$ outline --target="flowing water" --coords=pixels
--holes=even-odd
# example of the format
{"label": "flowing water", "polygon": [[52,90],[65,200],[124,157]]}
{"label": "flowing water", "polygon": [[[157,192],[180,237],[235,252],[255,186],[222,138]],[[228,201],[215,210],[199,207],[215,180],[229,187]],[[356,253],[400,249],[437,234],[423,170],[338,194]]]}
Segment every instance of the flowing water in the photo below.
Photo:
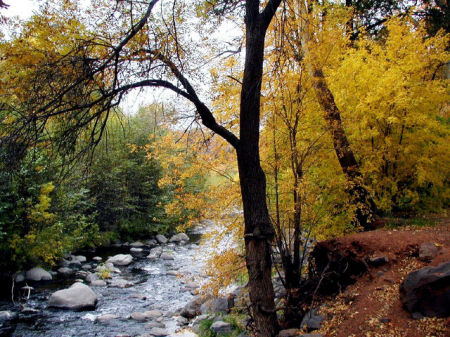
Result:
{"label": "flowing water", "polygon": [[[160,323],[164,323],[168,336],[181,336],[186,337],[197,336],[187,329],[182,328],[177,321],[177,310],[183,307],[194,297],[191,293],[193,288],[192,282],[199,284],[203,281],[201,275],[206,257],[202,248],[192,241],[194,236],[191,233],[191,242],[186,245],[165,245],[163,250],[172,253],[175,260],[147,259],[148,250],[134,259],[133,263],[125,267],[119,267],[121,274],[113,277],[125,279],[134,284],[128,288],[100,287],[91,287],[98,296],[98,303],[95,310],[77,312],[52,309],[47,307],[47,299],[56,290],[65,288],[73,283],[74,279],[55,281],[49,284],[35,288],[25,305],[38,311],[30,313],[20,312],[19,308],[9,303],[0,304],[0,310],[19,311],[18,317],[9,328],[9,333],[3,326],[3,335],[18,337],[68,337],[91,336],[138,336],[148,334],[151,328],[147,326],[148,322],[140,322],[129,318],[132,312],[142,312],[150,310],[160,310],[164,315],[156,320]],[[121,317],[104,323],[97,322],[96,318],[106,314],[113,314]],[[117,253],[128,253],[129,248],[122,248]]]}

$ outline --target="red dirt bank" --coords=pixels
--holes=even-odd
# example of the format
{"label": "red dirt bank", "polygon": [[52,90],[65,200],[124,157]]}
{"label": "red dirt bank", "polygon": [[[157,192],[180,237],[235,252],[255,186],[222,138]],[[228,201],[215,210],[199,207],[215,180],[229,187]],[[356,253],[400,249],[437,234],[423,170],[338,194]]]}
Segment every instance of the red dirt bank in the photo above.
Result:
{"label": "red dirt bank", "polygon": [[[418,320],[412,319],[409,313],[404,310],[399,298],[399,287],[405,276],[410,272],[428,265],[435,266],[446,261],[450,261],[450,224],[447,219],[443,224],[435,227],[419,228],[383,229],[346,236],[332,241],[339,251],[350,251],[363,259],[369,257],[387,257],[389,261],[386,265],[377,268],[371,267],[368,273],[359,278],[356,283],[350,286],[341,294],[326,301],[321,308],[319,312],[327,318],[320,330],[314,331],[328,337],[450,337],[450,319],[425,318]],[[420,244],[432,241],[439,249],[437,256],[431,261],[425,262],[418,259],[418,251]]]}

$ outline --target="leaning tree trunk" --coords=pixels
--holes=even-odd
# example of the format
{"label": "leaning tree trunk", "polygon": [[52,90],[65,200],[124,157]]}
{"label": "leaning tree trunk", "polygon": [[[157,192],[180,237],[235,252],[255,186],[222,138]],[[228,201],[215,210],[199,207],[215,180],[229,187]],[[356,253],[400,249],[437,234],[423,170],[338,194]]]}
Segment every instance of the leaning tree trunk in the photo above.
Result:
{"label": "leaning tree trunk", "polygon": [[347,179],[349,185],[347,189],[351,197],[352,204],[356,206],[355,222],[366,230],[373,230],[373,221],[376,215],[377,211],[376,205],[371,196],[369,191],[363,186],[363,177],[353,152],[351,148],[341,121],[340,112],[335,102],[334,97],[325,80],[322,69],[312,69],[313,84],[318,101],[325,113],[325,118],[330,133],[332,137],[334,148],[340,165]]}

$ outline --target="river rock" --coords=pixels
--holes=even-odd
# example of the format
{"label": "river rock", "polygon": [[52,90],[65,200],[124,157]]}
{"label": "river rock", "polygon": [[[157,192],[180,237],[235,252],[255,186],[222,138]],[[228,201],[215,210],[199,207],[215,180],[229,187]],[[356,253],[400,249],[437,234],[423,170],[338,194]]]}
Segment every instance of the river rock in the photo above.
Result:
{"label": "river rock", "polygon": [[128,265],[133,261],[133,257],[129,254],[119,254],[108,258],[107,263],[109,262],[113,264],[114,265],[124,266]]}
{"label": "river rock", "polygon": [[16,283],[20,283],[25,281],[26,277],[24,272],[21,272],[17,273],[14,279]]}
{"label": "river rock", "polygon": [[154,239],[149,239],[151,240],[147,240],[146,243],[147,245],[152,247],[158,244],[158,241]]}
{"label": "river rock", "polygon": [[438,252],[438,248],[434,243],[430,242],[426,243],[424,243],[420,245],[419,250],[419,259],[423,261],[431,261],[436,256]]}
{"label": "river rock", "polygon": [[85,270],[89,270],[93,268],[91,264],[84,264],[83,266],[82,264],[82,269]]}
{"label": "river rock", "polygon": [[86,257],[81,255],[75,256],[76,255],[71,255],[71,261],[80,261],[78,262],[83,263],[87,261],[87,258]]}
{"label": "river rock", "polygon": [[288,337],[299,336],[299,335],[301,331],[302,330],[298,329],[292,328],[294,329],[289,329],[281,330],[278,335],[278,337]]}
{"label": "river rock", "polygon": [[174,256],[169,253],[165,252],[163,252],[160,256],[161,259],[166,260],[174,260]]}
{"label": "river rock", "polygon": [[325,317],[317,314],[317,309],[313,309],[305,314],[300,325],[301,328],[306,327],[307,331],[310,331],[320,329],[322,323],[325,319]]}
{"label": "river rock", "polygon": [[130,252],[133,253],[142,253],[143,251],[143,249],[141,248],[132,247],[131,249],[130,247]]}
{"label": "river rock", "polygon": [[173,276],[177,276],[179,273],[178,271],[174,270],[170,270],[165,274]]}
{"label": "river rock", "polygon": [[70,268],[66,267],[62,267],[57,270],[59,274],[64,275],[62,276],[66,276],[71,275],[74,271]]}
{"label": "river rock", "polygon": [[157,310],[149,310],[151,311],[146,311],[145,314],[147,317],[151,319],[161,317],[162,315],[161,311]]}
{"label": "river rock", "polygon": [[450,262],[445,262],[435,267],[428,266],[412,272],[406,276],[400,287],[400,299],[407,310],[415,317],[419,317],[422,315],[428,317],[448,317],[450,314]]}
{"label": "river rock", "polygon": [[214,313],[223,312],[228,312],[234,305],[234,301],[233,297],[218,297],[220,298],[215,298],[208,300],[204,303],[201,305],[200,310],[202,314]]}
{"label": "river rock", "polygon": [[232,325],[229,323],[222,321],[216,321],[211,325],[210,329],[216,333],[230,333],[233,329]]}
{"label": "river rock", "polygon": [[160,322],[150,322],[145,325],[148,328],[164,328],[167,326],[164,323]]}
{"label": "river rock", "polygon": [[48,303],[50,307],[54,307],[63,309],[76,310],[94,309],[96,305],[98,300],[97,296],[93,290],[85,284],[81,283],[74,283],[70,288],[57,291],[50,296]]}
{"label": "river rock", "polygon": [[120,278],[116,279],[114,279],[108,283],[110,287],[123,288],[128,288],[133,286],[135,284],[131,281]]}
{"label": "river rock", "polygon": [[161,328],[155,327],[151,329],[149,333],[154,336],[157,337],[163,337],[168,335],[166,334],[168,334],[166,330]]}
{"label": "river rock", "polygon": [[10,311],[0,311],[0,322],[2,322],[6,321],[11,320],[14,318],[15,318],[16,314]]}
{"label": "river rock", "polygon": [[179,233],[174,235],[170,238],[169,242],[174,242],[176,243],[184,241],[189,241],[189,237],[184,233]]}
{"label": "river rock", "polygon": [[102,258],[100,256],[96,256],[91,259],[96,262],[101,262],[102,260]]}
{"label": "river rock", "polygon": [[130,318],[137,321],[144,321],[148,320],[148,318],[144,312],[133,312],[132,314],[131,312]]}
{"label": "river rock", "polygon": [[52,276],[50,273],[43,269],[39,267],[36,267],[31,269],[26,272],[26,279],[32,281],[45,281],[52,280]]}
{"label": "river rock", "polygon": [[106,281],[102,280],[98,280],[100,279],[96,280],[92,280],[94,281],[90,282],[91,286],[98,287],[102,287],[107,285]]}
{"label": "river rock", "polygon": [[139,241],[138,241],[131,243],[130,246],[133,247],[137,248],[142,247],[146,246],[145,245],[145,244]]}
{"label": "river rock", "polygon": [[106,315],[98,316],[95,320],[101,323],[105,323],[115,319],[121,318],[119,316],[112,314],[104,314]]}
{"label": "river rock", "polygon": [[155,259],[159,258],[162,253],[162,249],[161,247],[157,247],[152,249],[151,248],[149,255],[146,257],[150,259]]}
{"label": "river rock", "polygon": [[157,236],[155,237],[157,241],[161,244],[165,244],[169,241],[168,240],[164,235],[160,234],[157,234],[159,235],[155,235]]}
{"label": "river rock", "polygon": [[203,302],[202,296],[198,296],[193,299],[193,300],[186,304],[184,308],[181,310],[180,315],[186,318],[190,319],[200,314],[200,309],[201,305]]}

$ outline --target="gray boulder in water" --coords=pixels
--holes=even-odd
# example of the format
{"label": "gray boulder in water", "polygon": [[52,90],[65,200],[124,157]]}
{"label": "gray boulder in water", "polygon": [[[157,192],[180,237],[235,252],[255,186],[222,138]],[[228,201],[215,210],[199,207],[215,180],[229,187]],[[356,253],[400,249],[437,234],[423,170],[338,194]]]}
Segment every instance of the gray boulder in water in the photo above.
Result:
{"label": "gray boulder in water", "polygon": [[50,296],[48,303],[49,307],[53,307],[62,309],[75,310],[85,310],[94,309],[96,305],[98,300],[97,296],[93,290],[85,284],[77,282],[73,284],[70,288],[57,291]]}
{"label": "gray boulder in water", "polygon": [[43,269],[39,267],[36,267],[31,269],[26,272],[26,279],[32,281],[45,281],[52,280],[52,276],[50,273]]}
{"label": "gray boulder in water", "polygon": [[113,264],[114,265],[124,266],[128,265],[133,261],[133,257],[129,254],[119,254],[108,258],[107,263],[109,262]]}

